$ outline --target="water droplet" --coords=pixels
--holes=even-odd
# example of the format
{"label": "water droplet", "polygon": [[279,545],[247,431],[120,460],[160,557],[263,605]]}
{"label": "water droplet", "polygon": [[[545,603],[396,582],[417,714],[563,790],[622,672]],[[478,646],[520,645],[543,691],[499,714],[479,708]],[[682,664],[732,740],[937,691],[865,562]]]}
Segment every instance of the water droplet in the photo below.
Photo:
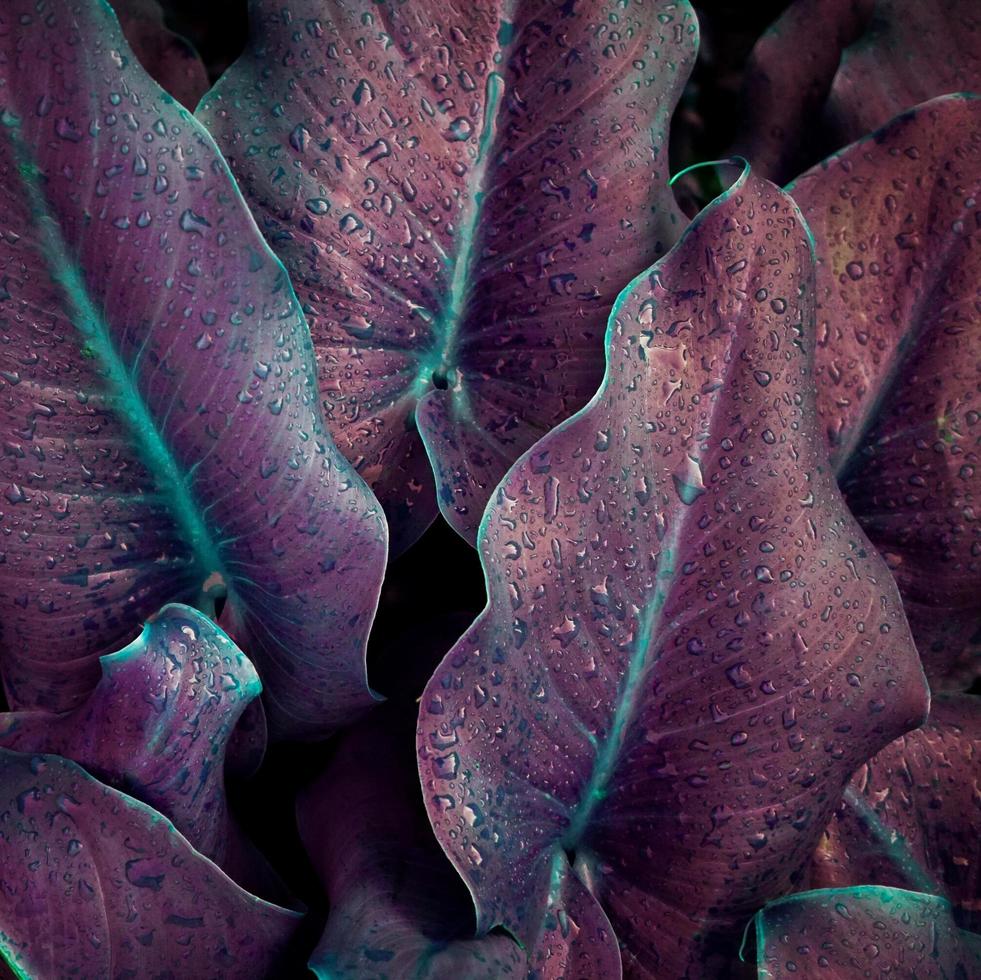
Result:
{"label": "water droplet", "polygon": [[73,121],[66,117],[61,117],[56,121],[55,128],[55,132],[58,137],[67,141],[77,143],[81,141],[82,135],[76,127]]}
{"label": "water droplet", "polygon": [[454,752],[442,757],[438,757],[434,760],[433,767],[435,776],[440,779],[454,779],[457,774],[459,766],[459,758],[458,754]]}
{"label": "water droplet", "polygon": [[686,505],[692,505],[705,491],[702,472],[699,463],[691,455],[686,455],[685,470],[680,474],[676,473],[672,474],[674,488],[680,500]]}
{"label": "water droplet", "polygon": [[725,673],[727,678],[732,685],[738,689],[742,689],[751,685],[752,681],[752,676],[748,668],[748,664],[744,662],[739,662],[726,669]]}
{"label": "water droplet", "polygon": [[364,227],[363,223],[352,213],[349,212],[342,217],[339,222],[339,227],[341,231],[347,234],[351,234]]}
{"label": "water droplet", "polygon": [[392,152],[391,146],[387,140],[383,139],[378,139],[369,146],[359,152],[359,157],[365,157],[368,165],[372,165],[386,158],[391,156]]}
{"label": "water droplet", "polygon": [[297,152],[304,152],[310,135],[308,130],[302,124],[298,124],[292,131],[289,137],[289,143]]}
{"label": "water droplet", "polygon": [[559,480],[553,476],[549,476],[546,481],[545,486],[545,522],[552,523],[557,516],[559,504]]}
{"label": "water droplet", "polygon": [[189,208],[183,211],[179,219],[179,226],[182,231],[193,234],[201,235],[205,235],[205,229],[211,227],[210,222],[202,216],[197,214]]}
{"label": "water droplet", "polygon": [[369,104],[374,98],[375,94],[372,84],[366,79],[362,79],[357,86],[353,94],[353,100],[356,105]]}
{"label": "water droplet", "polygon": [[580,629],[578,618],[566,616],[560,626],[553,630],[553,635],[560,643],[563,648],[567,647],[578,634]]}
{"label": "water droplet", "polygon": [[22,488],[17,483],[11,483],[3,494],[10,504],[16,504],[28,501],[28,499]]}
{"label": "water droplet", "polygon": [[450,142],[465,141],[473,134],[473,124],[467,117],[456,117],[443,132],[443,138]]}

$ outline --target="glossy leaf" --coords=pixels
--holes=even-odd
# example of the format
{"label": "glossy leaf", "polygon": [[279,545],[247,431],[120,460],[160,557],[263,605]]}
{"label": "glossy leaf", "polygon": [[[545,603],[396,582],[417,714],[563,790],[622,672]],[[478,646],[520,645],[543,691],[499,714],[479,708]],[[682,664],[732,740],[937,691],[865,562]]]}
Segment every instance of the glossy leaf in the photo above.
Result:
{"label": "glossy leaf", "polygon": [[205,66],[191,44],[168,28],[164,19],[164,11],[158,0],[110,0],[127,42],[151,77],[179,102],[192,112],[210,85]]}
{"label": "glossy leaf", "polygon": [[667,132],[671,113],[695,57],[697,25],[687,0],[506,2],[487,0],[455,5],[426,0],[405,4],[359,0],[261,0],[253,4],[252,41],[246,53],[206,97],[198,113],[215,135],[270,243],[285,262],[312,326],[328,423],[338,445],[378,493],[392,522],[395,551],[414,541],[440,508],[452,525],[472,541],[486,501],[511,462],[538,437],[582,405],[595,390],[602,372],[602,334],[611,304],[621,287],[676,240],[684,223],[667,186]]}
{"label": "glossy leaf", "polygon": [[981,851],[977,834],[981,823],[981,796],[975,783],[981,768],[981,699],[971,696],[957,695],[933,698],[928,724],[890,743],[854,775],[815,855],[810,876],[813,887],[843,887],[851,885],[880,884],[943,895],[952,902],[958,923],[981,933]]}
{"label": "glossy leaf", "polygon": [[57,756],[27,755],[0,748],[0,961],[5,958],[18,977],[83,976],[87,977],[174,976],[202,979],[269,976],[288,944],[301,916],[248,894],[191,846],[166,819],[145,805],[95,780],[75,764]]}
{"label": "glossy leaf", "polygon": [[44,4],[14,0],[0,10],[0,198],[5,224],[0,246],[0,328],[5,348],[0,400],[3,562],[0,566],[4,682],[12,706],[62,711],[77,705],[99,678],[98,655],[127,642],[162,604],[175,599],[206,608],[225,595],[221,623],[258,667],[273,728],[279,735],[319,735],[346,721],[373,701],[365,681],[364,646],[383,572],[387,534],[378,504],[327,437],[318,408],[311,338],[281,266],[265,245],[213,143],[199,125],[156,86],[135,62],[107,6],[87,3]]}
{"label": "glossy leaf", "polygon": [[309,964],[316,976],[333,980],[400,980],[409,976],[418,980],[526,978],[525,955],[511,938],[504,935],[473,939],[473,915],[466,891],[433,837],[421,799],[412,752],[413,713],[398,705],[386,705],[344,736],[322,776],[298,798],[297,813],[300,831],[311,859],[325,887],[332,908],[326,930]]}
{"label": "glossy leaf", "polygon": [[102,679],[81,706],[61,715],[38,711],[0,714],[0,747],[22,752],[60,755],[78,763],[98,779],[132,795],[166,816],[197,850],[214,861],[239,883],[257,892],[275,877],[255,852],[228,811],[224,783],[225,749],[246,705],[258,696],[262,688],[253,666],[229,638],[208,619],[188,607],[170,605],[145,625],[142,635],[121,651],[101,657]]}
{"label": "glossy leaf", "polygon": [[981,229],[977,217],[981,188],[981,99],[950,96],[928,103],[805,174],[789,188],[813,231],[817,256],[818,341],[816,352],[817,405],[839,482],[851,509],[892,570],[933,689],[965,687],[981,672],[981,661],[968,643],[981,626],[981,362],[981,308],[977,299],[981,271]]}
{"label": "glossy leaf", "polygon": [[541,441],[513,467],[486,513],[480,539],[490,605],[435,672],[422,700],[419,725],[420,775],[435,832],[474,894],[481,931],[500,923],[530,944],[554,897],[574,878],[594,905],[570,926],[591,935],[607,915],[619,941],[627,976],[711,976],[733,959],[738,930],[761,904],[788,891],[798,878],[854,769],[889,741],[923,720],[927,692],[895,586],[839,495],[815,418],[809,344],[813,326],[813,264],[805,225],[792,200],[774,187],[746,173],[699,216],[673,251],[620,295],[610,320],[607,377],[590,405]]}
{"label": "glossy leaf", "polygon": [[747,75],[745,98],[745,121],[735,147],[766,175],[782,181],[796,175],[801,150],[824,142],[823,155],[861,138],[916,104],[950,93],[981,90],[981,17],[975,0],[796,0],[755,46]]}
{"label": "glossy leaf", "polygon": [[820,977],[829,980],[853,980],[873,976],[965,978],[978,975],[981,965],[981,949],[975,937],[958,929],[951,916],[949,903],[937,896],[891,888],[870,886],[821,890],[795,895],[770,905],[755,917],[760,980],[796,980],[801,977]]}

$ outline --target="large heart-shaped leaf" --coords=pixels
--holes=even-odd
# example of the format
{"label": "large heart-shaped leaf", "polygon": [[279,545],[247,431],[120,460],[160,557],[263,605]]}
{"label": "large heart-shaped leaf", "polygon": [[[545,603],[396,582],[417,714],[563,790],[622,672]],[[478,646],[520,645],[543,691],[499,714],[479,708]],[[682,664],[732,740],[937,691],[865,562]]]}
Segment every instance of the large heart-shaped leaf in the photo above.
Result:
{"label": "large heart-shaped leaf", "polygon": [[981,625],[981,263],[981,99],[949,96],[926,104],[805,174],[790,187],[813,231],[817,256],[818,341],[816,352],[817,408],[829,440],[833,465],[849,506],[894,573],[932,687],[959,687],[981,672],[981,660],[967,648]]}
{"label": "large heart-shaped leaf", "polygon": [[939,894],[951,900],[960,923],[981,932],[981,849],[977,835],[981,820],[981,795],[976,784],[981,767],[981,699],[964,695],[949,695],[932,699],[929,723],[889,744],[855,774],[812,862],[810,881],[816,887],[845,887],[853,885],[880,884]]}
{"label": "large heart-shaped leaf", "polygon": [[319,978],[362,980],[412,978],[416,980],[526,978],[525,954],[509,936],[473,937],[473,914],[465,889],[433,837],[422,802],[412,751],[413,712],[400,705],[385,705],[345,736],[322,776],[298,798],[298,825],[308,852],[328,894],[331,910],[326,929],[309,965]]}
{"label": "large heart-shaped leaf", "polygon": [[135,62],[108,7],[13,0],[0,9],[0,331],[4,353],[0,398],[3,561],[0,565],[4,681],[13,707],[64,710],[75,705],[99,679],[98,655],[129,641],[150,614],[171,599],[202,605],[224,593],[222,624],[258,666],[276,732],[307,736],[327,732],[372,702],[365,680],[364,647],[384,568],[386,531],[380,508],[322,429],[310,336],[282,267],[264,243],[210,137]]}
{"label": "large heart-shaped leaf", "polygon": [[167,819],[145,805],[98,782],[73,763],[57,756],[27,755],[0,748],[0,962],[5,959],[18,977],[123,977],[252,978],[273,975],[301,916],[248,894],[188,844]]}
{"label": "large heart-shaped leaf", "polygon": [[981,14],[974,0],[795,0],[754,49],[746,79],[744,121],[735,147],[771,178],[783,181],[798,173],[801,151],[824,146],[822,154],[856,141],[915,104],[949,93],[981,90]]}
{"label": "large heart-shaped leaf", "polygon": [[768,906],[756,917],[756,938],[760,980],[798,980],[802,977],[820,977],[824,980],[860,980],[867,977],[968,978],[981,972],[981,947],[977,937],[958,929],[950,913],[949,903],[934,895],[877,886],[862,887],[818,890],[795,895]]}
{"label": "large heart-shaped leaf", "polygon": [[209,86],[208,74],[203,63],[191,43],[169,30],[165,22],[163,9],[158,0],[110,0],[127,41],[148,73],[173,97],[192,112]]}
{"label": "large heart-shaped leaf", "polygon": [[273,877],[230,816],[225,796],[224,770],[226,746],[240,715],[262,689],[254,667],[226,635],[205,617],[186,606],[171,605],[146,624],[142,635],[121,651],[101,657],[102,678],[85,702],[64,715],[38,711],[0,714],[0,746],[21,752],[57,754],[78,763],[99,779],[136,797],[167,817],[198,851],[216,862],[240,884],[257,892]]}
{"label": "large heart-shaped leaf", "polygon": [[529,943],[571,881],[580,890],[582,912],[567,915],[588,936],[610,918],[630,977],[709,976],[732,958],[735,933],[762,903],[789,890],[810,856],[854,768],[925,715],[926,687],[893,581],[840,497],[816,420],[810,367],[813,325],[813,263],[805,224],[790,197],[747,173],[699,216],[673,251],[620,295],[611,318],[606,379],[590,406],[543,439],[513,467],[485,514],[481,542],[490,605],[434,674],[422,700],[419,725],[420,775],[435,832],[473,892],[482,931],[500,923]]}
{"label": "large heart-shaped leaf", "polygon": [[677,239],[683,222],[667,185],[667,134],[671,113],[694,59],[698,26],[687,0],[654,0],[626,5],[616,0],[481,0],[457,6],[433,0],[408,3],[328,0],[257,0],[252,7],[252,42],[244,55],[204,100],[198,114],[214,132],[270,243],[285,262],[310,321],[320,365],[320,386],[333,438],[378,493],[391,520],[396,551],[415,540],[439,508],[455,528],[473,540],[485,502],[510,463],[539,436],[583,405],[602,376],[602,331],[617,291]]}

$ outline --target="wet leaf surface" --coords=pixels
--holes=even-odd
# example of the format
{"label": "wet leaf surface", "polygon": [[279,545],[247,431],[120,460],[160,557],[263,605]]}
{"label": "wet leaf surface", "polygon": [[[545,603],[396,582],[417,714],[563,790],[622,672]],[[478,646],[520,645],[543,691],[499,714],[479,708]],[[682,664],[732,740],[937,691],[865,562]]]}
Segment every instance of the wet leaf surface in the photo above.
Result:
{"label": "wet leaf surface", "polygon": [[981,968],[981,950],[976,937],[957,928],[950,914],[950,904],[936,896],[898,889],[870,886],[801,893],[769,906],[756,917],[759,976],[776,980],[815,976],[836,980],[849,980],[866,976],[974,977]]}
{"label": "wet leaf surface", "polygon": [[789,187],[812,229],[817,257],[817,407],[840,485],[850,508],[894,574],[932,689],[966,689],[981,672],[981,661],[969,643],[981,626],[981,369],[981,306],[977,287],[981,277],[981,99],[949,96],[927,103],[803,175]]}
{"label": "wet leaf surface", "polygon": [[19,712],[0,715],[0,747],[27,753],[60,755],[79,764],[95,777],[141,800],[168,818],[190,843],[247,889],[283,899],[274,874],[246,839],[227,807],[224,776],[226,746],[246,706],[260,695],[261,685],[253,665],[213,622],[186,606],[169,605],[147,623],[140,637],[122,650],[102,657],[100,682],[81,705],[67,713]]}
{"label": "wet leaf surface", "polygon": [[671,113],[694,59],[698,28],[687,2],[518,2],[364,4],[319,0],[254,4],[252,45],[205,99],[198,114],[217,137],[270,245],[283,257],[311,324],[327,421],[338,445],[380,496],[392,525],[396,553],[418,537],[439,510],[471,542],[491,490],[519,453],[591,397],[602,374],[602,336],[610,306],[621,287],[676,240],[684,223],[667,184],[667,133]]}
{"label": "wet leaf surface", "polygon": [[813,860],[810,878],[813,887],[843,887],[873,883],[942,895],[952,903],[955,920],[961,926],[981,933],[981,844],[977,833],[981,822],[981,797],[976,784],[981,765],[981,698],[962,695],[934,697],[928,723],[889,744],[855,774]]}
{"label": "wet leaf surface", "polygon": [[0,464],[5,560],[1,567],[4,684],[12,707],[64,710],[78,704],[99,678],[98,655],[129,641],[149,615],[170,600],[208,607],[224,598],[221,623],[257,666],[274,734],[304,737],[327,733],[373,703],[365,681],[364,648],[385,564],[386,530],[379,506],[322,429],[310,335],[281,265],[267,248],[210,139],[192,117],[152,83],[129,51],[108,8],[99,4],[40,4],[17,0],[0,11],[0,199],[5,221],[0,246],[0,325],[5,343],[0,409],[4,449]]}
{"label": "wet leaf surface", "polygon": [[0,887],[0,953],[20,976],[180,976],[200,978],[250,978],[273,973],[301,916],[250,895],[189,845],[167,820],[145,805],[95,780],[75,764],[56,756],[30,755],[0,749]]}
{"label": "wet leaf surface", "polygon": [[437,836],[474,895],[481,931],[501,923],[531,947],[554,924],[581,958],[578,975],[602,975],[617,939],[626,976],[707,976],[731,962],[742,926],[761,904],[788,891],[799,878],[853,771],[891,739],[923,721],[927,691],[894,583],[838,492],[814,409],[809,343],[813,327],[813,262],[805,227],[791,198],[746,172],[694,222],[673,251],[622,294],[611,315],[606,379],[590,405],[533,447],[512,469],[487,512],[480,537],[490,606],[441,663],[421,700],[419,727],[420,772],[426,804]]}

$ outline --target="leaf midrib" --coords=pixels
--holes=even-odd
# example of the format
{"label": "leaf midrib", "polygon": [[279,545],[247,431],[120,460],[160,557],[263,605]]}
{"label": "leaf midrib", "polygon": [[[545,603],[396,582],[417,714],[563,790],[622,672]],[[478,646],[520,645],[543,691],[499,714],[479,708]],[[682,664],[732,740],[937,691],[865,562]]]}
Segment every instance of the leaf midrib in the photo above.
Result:
{"label": "leaf midrib", "polygon": [[[200,508],[144,401],[127,366],[113,344],[109,326],[99,313],[76,266],[46,197],[38,182],[41,172],[21,134],[19,120],[12,120],[9,113],[4,123],[36,231],[41,254],[47,265],[53,282],[57,283],[63,295],[68,318],[101,366],[110,396],[126,410],[115,410],[114,414],[129,432],[141,458],[153,475],[185,542],[190,546],[201,575],[202,593],[196,601],[204,600],[203,582],[213,573],[219,573],[230,593],[231,582],[210,529],[202,518]],[[218,592],[210,591],[212,599]]]}
{"label": "leaf midrib", "polygon": [[563,846],[573,850],[578,846],[588,827],[597,808],[604,799],[629,727],[634,718],[641,695],[642,679],[649,666],[648,657],[652,640],[659,632],[669,592],[669,586],[675,571],[675,555],[685,522],[683,516],[675,521],[664,542],[658,560],[654,594],[648,599],[639,615],[635,641],[624,678],[617,691],[617,702],[607,735],[597,753],[589,780],[581,795],[563,842]]}
{"label": "leaf midrib", "polygon": [[[460,328],[473,287],[475,267],[479,261],[478,228],[485,198],[489,166],[492,155],[492,147],[497,131],[497,114],[504,88],[504,78],[496,71],[489,74],[486,82],[483,121],[473,177],[472,191],[468,203],[461,216],[457,238],[459,250],[452,262],[452,273],[445,308],[439,319],[437,329],[439,344],[435,352],[438,359],[433,369],[444,372],[452,368],[457,350]],[[427,370],[428,364],[423,364],[423,373]]]}

